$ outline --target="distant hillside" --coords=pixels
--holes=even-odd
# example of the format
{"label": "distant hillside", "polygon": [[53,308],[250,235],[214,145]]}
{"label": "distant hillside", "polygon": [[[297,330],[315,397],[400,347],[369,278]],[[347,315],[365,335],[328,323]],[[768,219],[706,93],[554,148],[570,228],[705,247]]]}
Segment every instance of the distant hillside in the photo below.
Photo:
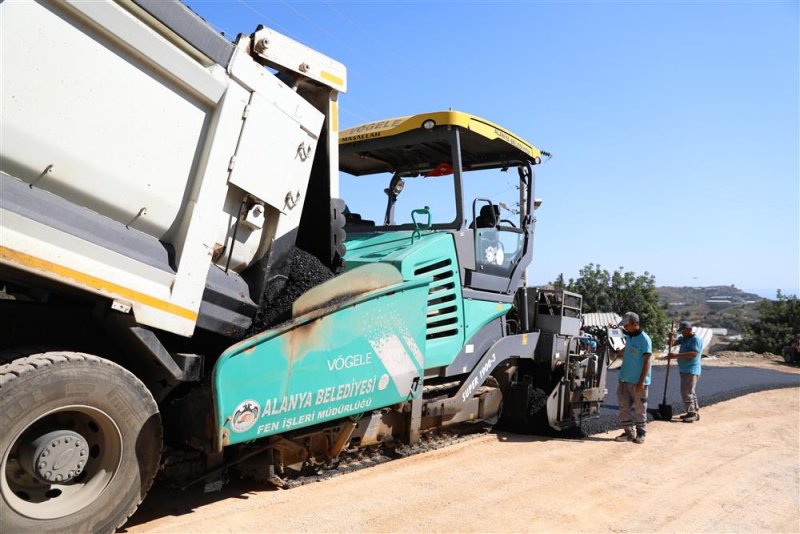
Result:
{"label": "distant hillside", "polygon": [[674,287],[666,286],[655,289],[662,301],[666,303],[669,317],[675,320],[689,320],[701,326],[713,328],[726,328],[730,330],[729,334],[738,333],[743,322],[754,322],[758,316],[754,303],[764,299],[756,294],[745,292],[733,286],[687,287]]}
{"label": "distant hillside", "polygon": [[667,286],[656,288],[656,292],[662,300],[672,305],[685,304],[683,305],[702,304],[709,300],[721,301],[728,300],[734,304],[762,300],[762,297],[752,293],[747,293],[733,286],[688,287],[676,287]]}

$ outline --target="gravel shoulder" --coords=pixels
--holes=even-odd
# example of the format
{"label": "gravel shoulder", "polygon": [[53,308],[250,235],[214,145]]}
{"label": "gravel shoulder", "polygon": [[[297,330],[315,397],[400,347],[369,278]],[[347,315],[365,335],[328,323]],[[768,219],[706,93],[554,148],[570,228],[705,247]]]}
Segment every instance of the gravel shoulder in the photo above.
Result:
{"label": "gravel shoulder", "polygon": [[653,422],[644,445],[613,442],[614,431],[579,440],[565,440],[500,433],[487,435],[451,447],[392,462],[319,483],[283,492],[240,482],[217,494],[180,493],[157,488],[130,522],[126,532],[291,532],[484,531],[574,532],[578,531],[653,532],[797,532],[800,527],[800,389],[790,388],[751,394],[705,408],[700,423]]}
{"label": "gravel shoulder", "polygon": [[[726,351],[703,356],[702,361],[702,366],[723,367],[756,367],[794,374],[800,374],[800,367],[786,364],[780,355],[769,353],[740,352],[732,351]],[[651,365],[667,365],[667,360],[664,352],[657,352],[651,360]],[[612,369],[617,368],[621,365],[621,359],[617,359],[608,367]],[[673,359],[670,365],[675,366],[677,363]]]}

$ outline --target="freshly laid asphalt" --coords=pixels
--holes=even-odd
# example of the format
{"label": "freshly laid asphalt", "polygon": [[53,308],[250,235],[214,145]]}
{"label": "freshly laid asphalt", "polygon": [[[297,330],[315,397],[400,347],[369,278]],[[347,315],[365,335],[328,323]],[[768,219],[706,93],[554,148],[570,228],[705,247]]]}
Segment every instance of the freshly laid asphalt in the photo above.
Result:
{"label": "freshly laid asphalt", "polygon": [[[698,401],[701,409],[706,406],[752,393],[766,390],[800,386],[800,375],[756,367],[715,367],[708,366],[703,368],[697,386]],[[581,433],[567,432],[567,437],[572,436],[577,437],[606,432],[619,428],[617,392],[619,369],[613,369],[608,372],[606,385],[608,393],[600,411],[599,417],[581,422]],[[653,366],[648,401],[648,420],[658,419],[658,408],[663,399],[667,365]],[[685,412],[680,393],[680,377],[676,366],[670,365],[667,388],[666,403],[671,405],[676,416]]]}

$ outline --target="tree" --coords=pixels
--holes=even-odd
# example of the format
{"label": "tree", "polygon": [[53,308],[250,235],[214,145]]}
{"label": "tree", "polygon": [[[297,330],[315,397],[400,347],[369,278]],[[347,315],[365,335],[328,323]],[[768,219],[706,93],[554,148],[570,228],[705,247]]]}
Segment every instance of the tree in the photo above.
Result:
{"label": "tree", "polygon": [[761,353],[767,352],[781,354],[784,347],[790,344],[796,335],[800,333],[800,302],[795,295],[785,296],[778,289],[776,300],[767,300],[759,301],[756,305],[759,316],[756,322],[743,325],[743,340],[735,348]]}
{"label": "tree", "polygon": [[568,283],[563,284],[563,275],[559,280],[567,290],[579,293],[583,296],[583,313],[600,312],[614,312],[622,315],[630,310],[639,315],[641,327],[651,336],[654,349],[660,349],[666,347],[669,325],[666,310],[655,291],[655,277],[648,272],[638,275],[621,267],[611,273],[597,265],[590,263],[579,271],[579,277],[575,279],[570,278]]}

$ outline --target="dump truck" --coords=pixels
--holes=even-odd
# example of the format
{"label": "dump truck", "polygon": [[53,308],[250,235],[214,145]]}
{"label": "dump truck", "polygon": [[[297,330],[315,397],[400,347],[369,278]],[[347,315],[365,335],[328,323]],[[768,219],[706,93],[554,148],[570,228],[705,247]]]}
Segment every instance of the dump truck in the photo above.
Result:
{"label": "dump truck", "polygon": [[[230,42],[179,1],[113,0],[90,2],[8,0],[0,4],[3,54],[0,163],[0,516],[4,530],[38,532],[109,532],[126,523],[158,476],[176,486],[217,489],[234,473],[285,488],[368,459],[378,461],[412,452],[417,444],[448,432],[457,436],[498,424],[511,430],[564,429],[596,414],[605,393],[605,360],[579,347],[581,296],[561,290],[527,287],[524,274],[533,257],[535,167],[544,153],[508,130],[473,115],[449,110],[380,121],[338,131],[338,102],[348,85],[345,66],[262,25]],[[512,173],[520,195],[511,220],[491,197],[469,197],[468,177],[488,172]],[[409,194],[414,185],[435,183],[450,193],[429,198]],[[340,199],[340,178],[357,180],[352,199]]]}

